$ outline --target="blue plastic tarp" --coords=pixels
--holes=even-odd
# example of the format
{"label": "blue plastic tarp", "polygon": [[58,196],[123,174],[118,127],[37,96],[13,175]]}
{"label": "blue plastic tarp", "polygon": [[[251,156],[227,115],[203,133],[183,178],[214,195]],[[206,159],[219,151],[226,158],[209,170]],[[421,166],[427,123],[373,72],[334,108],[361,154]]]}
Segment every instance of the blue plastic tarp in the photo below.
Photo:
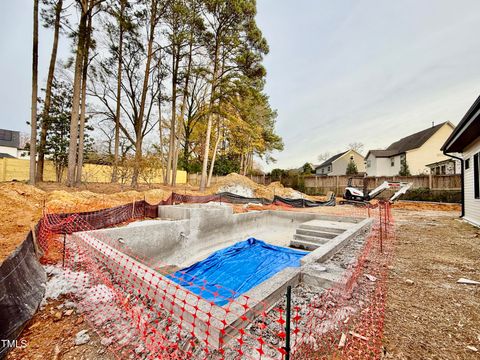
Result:
{"label": "blue plastic tarp", "polygon": [[167,276],[172,280],[205,299],[221,306],[258,285],[286,267],[299,267],[301,258],[307,254],[307,252],[271,245],[254,238],[250,238],[244,241],[239,242],[231,246],[215,252],[207,258],[188,267]]}

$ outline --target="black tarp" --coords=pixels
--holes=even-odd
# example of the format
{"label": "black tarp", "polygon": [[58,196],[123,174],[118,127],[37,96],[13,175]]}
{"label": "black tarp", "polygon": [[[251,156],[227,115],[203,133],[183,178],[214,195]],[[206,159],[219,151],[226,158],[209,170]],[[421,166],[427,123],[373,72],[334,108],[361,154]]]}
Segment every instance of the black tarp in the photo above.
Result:
{"label": "black tarp", "polygon": [[[33,242],[32,232],[30,232],[24,241],[0,266],[0,339],[11,341],[15,340],[21,332],[26,324],[34,315],[44,295],[46,279],[46,274],[43,268],[38,261]],[[0,348],[0,359],[4,357],[11,348],[3,341]]]}

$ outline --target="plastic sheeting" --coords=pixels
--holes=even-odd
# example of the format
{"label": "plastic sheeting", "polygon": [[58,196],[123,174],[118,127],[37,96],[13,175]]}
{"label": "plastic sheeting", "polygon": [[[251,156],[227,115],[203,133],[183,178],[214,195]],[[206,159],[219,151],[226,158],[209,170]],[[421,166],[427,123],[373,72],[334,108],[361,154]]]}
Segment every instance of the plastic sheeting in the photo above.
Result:
{"label": "plastic sheeting", "polygon": [[301,258],[307,254],[307,252],[271,245],[254,238],[250,238],[244,241],[239,242],[231,246],[215,252],[207,258],[188,267],[171,274],[169,278],[203,298],[214,303],[219,306],[223,305],[268,279],[286,267],[299,267]]}
{"label": "plastic sheeting", "polygon": [[45,289],[46,275],[44,269],[39,263],[36,256],[31,231],[24,241],[4,262],[0,264],[0,340],[4,340],[0,345],[0,360],[11,349],[8,345],[7,340],[13,342],[20,333],[25,325],[34,315],[43,297]]}

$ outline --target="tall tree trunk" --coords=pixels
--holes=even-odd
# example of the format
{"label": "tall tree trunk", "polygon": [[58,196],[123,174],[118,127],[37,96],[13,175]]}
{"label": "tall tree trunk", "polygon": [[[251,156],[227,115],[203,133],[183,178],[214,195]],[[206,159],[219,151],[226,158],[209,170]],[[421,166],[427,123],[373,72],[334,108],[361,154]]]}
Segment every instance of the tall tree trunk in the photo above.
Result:
{"label": "tall tree trunk", "polygon": [[[188,96],[188,93],[192,63],[193,54],[193,30],[190,34],[189,45],[189,49],[188,62],[187,69],[185,77],[185,83],[183,91],[182,100],[180,116],[181,121],[185,121],[184,119],[185,115]],[[172,186],[176,186],[176,175],[178,164],[178,158],[180,150],[180,139],[178,138],[173,161],[172,172]],[[178,137],[180,136],[181,127],[179,125]],[[186,161],[186,159],[183,160]]]}
{"label": "tall tree trunk", "polygon": [[118,57],[117,80],[117,97],[115,119],[114,151],[114,160],[112,176],[112,181],[113,183],[117,182],[118,176],[119,150],[120,123],[121,105],[121,95],[122,73],[123,44],[123,37],[124,33],[123,26],[123,18],[125,6],[125,0],[120,0],[119,28],[119,38]]}
{"label": "tall tree trunk", "polygon": [[34,0],[33,21],[33,37],[32,60],[32,82],[31,105],[31,125],[30,148],[30,158],[29,181],[31,185],[35,185],[36,156],[37,121],[37,102],[38,80],[38,9],[39,7],[38,0]]}
{"label": "tall tree trunk", "polygon": [[63,0],[58,0],[55,7],[55,12],[54,33],[53,42],[46,85],[44,106],[41,118],[41,130],[39,147],[38,152],[37,169],[36,178],[38,182],[43,181],[44,165],[46,142],[47,134],[49,126],[49,121],[48,119],[50,110],[52,89],[57,55],[60,26],[61,14],[63,7]]}
{"label": "tall tree trunk", "polygon": [[220,119],[218,119],[218,124],[217,137],[214,148],[212,156],[212,160],[210,166],[208,178],[207,183],[207,187],[210,187],[212,175],[213,175],[213,170],[216,158],[216,156],[221,137],[220,128]]}
{"label": "tall tree trunk", "polygon": [[[83,66],[82,73],[81,106],[80,123],[79,130],[78,153],[76,176],[76,185],[81,184],[82,178],[83,157],[84,147],[85,126],[86,116],[86,100],[87,80],[89,60],[89,51],[91,43],[92,19],[91,12],[88,17],[87,30],[84,52]],[[94,0],[90,0],[92,7]]]}
{"label": "tall tree trunk", "polygon": [[70,135],[68,161],[67,176],[67,185],[72,187],[75,183],[75,174],[77,159],[78,124],[79,120],[79,116],[81,85],[82,71],[86,38],[86,31],[88,8],[88,0],[81,0],[80,4],[81,6],[81,16],[79,24],[79,28],[75,64],[72,101],[72,108],[70,126]]}
{"label": "tall tree trunk", "polygon": [[244,162],[244,157],[243,150],[241,154],[240,163],[239,174],[242,174],[243,170]]}
{"label": "tall tree trunk", "polygon": [[171,120],[170,125],[169,148],[167,161],[166,180],[167,180],[165,185],[169,185],[170,181],[172,169],[172,164],[175,151],[176,141],[176,107],[177,93],[178,71],[179,60],[180,56],[179,50],[176,43],[172,43],[172,89]]}
{"label": "tall tree trunk", "polygon": [[137,187],[140,167],[140,164],[142,160],[143,128],[143,119],[145,112],[145,108],[148,86],[153,49],[154,34],[157,20],[157,0],[151,0],[150,30],[147,48],[147,55],[144,78],[141,97],[140,107],[138,117],[135,124],[136,141],[135,144],[135,160],[133,174],[131,183],[132,187]]}
{"label": "tall tree trunk", "polygon": [[213,106],[215,99],[216,84],[217,82],[219,62],[219,48],[218,39],[216,39],[215,47],[214,62],[214,66],[212,80],[210,100],[210,112],[208,116],[207,125],[206,138],[204,152],[204,156],[202,166],[202,170],[200,182],[200,191],[204,191],[206,187],[207,179],[208,158],[209,156],[210,141],[212,126],[212,117],[211,110]]}
{"label": "tall tree trunk", "polygon": [[[162,94],[161,90],[162,86],[162,80],[160,72],[158,74],[158,86],[159,90],[158,95],[158,111],[159,117],[158,121],[159,127],[159,154],[161,163],[162,175],[163,183],[167,183],[166,180],[165,162],[163,148],[163,131],[162,127],[163,123],[162,118]],[[159,55],[158,68],[161,69],[161,55],[159,50]]]}

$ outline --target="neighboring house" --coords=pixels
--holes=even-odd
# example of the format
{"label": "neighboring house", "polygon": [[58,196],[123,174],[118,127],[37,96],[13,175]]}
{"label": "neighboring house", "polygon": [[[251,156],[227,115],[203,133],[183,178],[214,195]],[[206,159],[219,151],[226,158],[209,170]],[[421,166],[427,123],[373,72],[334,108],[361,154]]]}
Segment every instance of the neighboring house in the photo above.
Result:
{"label": "neighboring house", "polygon": [[298,168],[289,170],[291,173],[298,174],[304,173],[305,169],[304,168],[307,164],[310,165],[310,166],[313,170],[314,171],[316,167],[317,166],[313,164],[308,162]]}
{"label": "neighboring house", "polygon": [[425,165],[430,169],[430,173],[434,175],[449,175],[460,174],[461,172],[461,163],[459,160],[453,159],[448,159],[442,161]]}
{"label": "neighboring house", "polygon": [[332,175],[330,176],[345,175],[347,168],[349,162],[352,161],[356,164],[359,173],[364,173],[365,171],[364,157],[360,154],[354,150],[349,150],[344,152],[337,154],[328,159],[321,164],[315,167],[315,174],[318,175]]}
{"label": "neighboring house", "polygon": [[454,125],[447,121],[401,139],[393,143],[386,150],[371,150],[367,153],[366,160],[366,172],[368,176],[393,176],[399,174],[403,160],[407,163],[409,170],[412,175],[417,175],[430,173],[430,168],[426,165],[450,159],[441,152],[440,148],[453,131]]}
{"label": "neighboring house", "polygon": [[[480,95],[441,148],[445,154],[461,160],[463,164],[462,179],[462,217],[466,220],[475,225],[480,227]],[[458,156],[454,155],[456,152]]]}
{"label": "neighboring house", "polygon": [[0,153],[3,154],[1,157],[26,158],[28,158],[26,151],[20,148],[21,144],[21,136],[20,132],[2,129],[0,129]]}

